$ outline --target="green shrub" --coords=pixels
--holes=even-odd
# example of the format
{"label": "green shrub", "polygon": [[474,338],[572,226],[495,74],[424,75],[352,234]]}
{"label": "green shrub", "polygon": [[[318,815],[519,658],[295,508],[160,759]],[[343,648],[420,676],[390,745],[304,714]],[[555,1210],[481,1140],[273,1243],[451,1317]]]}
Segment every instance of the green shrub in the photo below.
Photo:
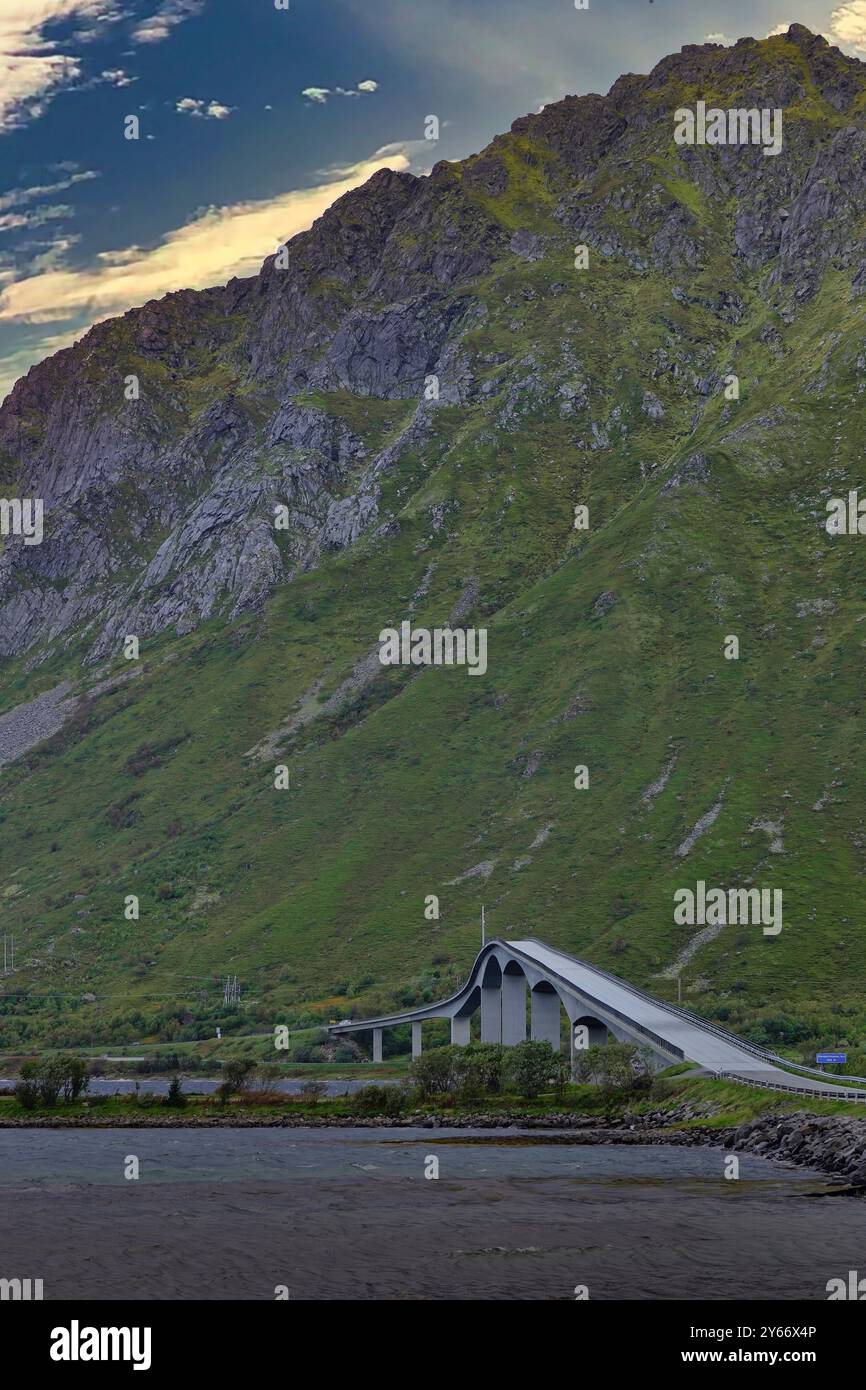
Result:
{"label": "green shrub", "polygon": [[255,1063],[252,1059],[230,1059],[223,1064],[222,1071],[223,1080],[218,1092],[227,1096],[246,1089],[251,1076],[255,1069]]}
{"label": "green shrub", "polygon": [[370,1085],[362,1087],[352,1098],[351,1107],[357,1113],[363,1115],[382,1115],[388,1117],[397,1117],[407,1108],[409,1097],[402,1086],[392,1085]]}
{"label": "green shrub", "polygon": [[22,1067],[22,1074],[14,1088],[14,1093],[17,1101],[23,1108],[30,1110],[35,1108],[39,1099],[39,1091],[35,1078],[24,1075],[24,1067]]}
{"label": "green shrub", "polygon": [[177,1076],[173,1076],[170,1082],[167,1096],[163,1098],[163,1105],[173,1108],[183,1108],[187,1103],[187,1098],[182,1090],[180,1078]]}
{"label": "green shrub", "polygon": [[505,1072],[508,1088],[524,1098],[534,1098],[551,1086],[560,1092],[563,1088],[568,1066],[567,1061],[546,1041],[525,1041],[506,1049]]}

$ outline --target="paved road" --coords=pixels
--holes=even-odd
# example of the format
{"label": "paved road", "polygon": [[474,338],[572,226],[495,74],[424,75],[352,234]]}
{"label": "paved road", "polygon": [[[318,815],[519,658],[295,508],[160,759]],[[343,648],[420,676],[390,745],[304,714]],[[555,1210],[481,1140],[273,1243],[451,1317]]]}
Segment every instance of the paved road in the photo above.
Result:
{"label": "paved road", "polygon": [[[534,939],[508,941],[509,947],[543,969],[573,985],[578,991],[588,993],[681,1050],[686,1058],[714,1074],[724,1073],[769,1086],[781,1085],[814,1094],[847,1092],[849,1088],[808,1076],[794,1076],[768,1059],[757,1056],[734,1038],[696,1020],[584,962]],[[866,1100],[865,1085],[858,1093]]]}

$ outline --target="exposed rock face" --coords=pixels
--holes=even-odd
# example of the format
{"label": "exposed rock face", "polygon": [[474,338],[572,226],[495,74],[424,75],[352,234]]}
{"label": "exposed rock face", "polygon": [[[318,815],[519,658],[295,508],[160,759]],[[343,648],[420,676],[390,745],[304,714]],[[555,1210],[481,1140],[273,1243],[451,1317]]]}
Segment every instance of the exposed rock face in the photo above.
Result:
{"label": "exposed rock face", "polygon": [[[674,298],[736,325],[744,314],[744,298],[731,285],[712,290],[701,273],[720,256],[738,273],[762,272],[783,317],[814,296],[828,267],[850,273],[852,296],[866,284],[864,67],[796,24],[784,40],[684,47],[645,76],[625,75],[606,96],[568,97],[514,123],[511,132],[462,165],[438,164],[427,179],[384,170],[343,198],[253,277],[207,291],[175,293],[95,328],[82,341],[30,371],[0,409],[0,480],[7,494],[44,498],[46,539],[36,547],[10,536],[0,556],[0,657],[38,647],[38,658],[84,633],[93,661],[115,653],[124,633],[185,632],[215,614],[234,616],[258,606],[275,586],[373,531],[392,535],[396,517],[381,514],[382,481],[408,449],[423,448],[437,406],[466,405],[507,385],[495,424],[507,433],[543,401],[562,419],[589,414],[593,390],[564,351],[567,381],[523,342],[492,377],[465,346],[482,314],[478,279],[509,259],[533,266],[563,255],[578,237],[603,259],[620,259],[632,272],[675,275]],[[672,147],[672,113],[693,84],[727,92],[732,104],[788,111],[781,155],[767,159],[760,148]],[[689,375],[674,336],[641,383],[640,410],[648,420],[662,422],[667,409],[649,383],[664,375],[708,398],[718,379],[693,357]],[[555,209],[561,240],[542,234],[507,206],[516,163],[531,171],[537,193]],[[371,442],[339,409],[347,397],[408,404],[400,427]],[[609,448],[629,432],[618,410],[607,418],[585,418],[577,443],[591,452]],[[695,455],[666,483],[667,490],[706,479],[704,456]],[[797,107],[814,97],[833,118],[800,120]],[[550,294],[572,289],[560,279]]]}

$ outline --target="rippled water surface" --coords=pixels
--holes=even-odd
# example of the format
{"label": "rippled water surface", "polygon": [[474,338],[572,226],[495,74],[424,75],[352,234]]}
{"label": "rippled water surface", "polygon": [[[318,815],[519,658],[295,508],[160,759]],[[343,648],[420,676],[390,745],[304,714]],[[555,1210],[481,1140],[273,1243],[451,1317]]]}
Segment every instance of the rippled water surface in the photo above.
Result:
{"label": "rippled water surface", "polygon": [[[409,1129],[220,1130],[0,1130],[0,1166],[4,1188],[0,1277],[43,1278],[46,1298],[273,1298],[276,1285],[287,1285],[292,1299],[572,1299],[576,1285],[588,1285],[591,1299],[826,1298],[826,1281],[863,1264],[866,1245],[866,1202],[832,1194],[826,1177],[741,1155],[739,1181],[725,1180],[722,1149],[575,1144],[574,1137]],[[123,1177],[132,1155],[140,1161],[138,1181]],[[439,1180],[424,1175],[438,1159]]]}

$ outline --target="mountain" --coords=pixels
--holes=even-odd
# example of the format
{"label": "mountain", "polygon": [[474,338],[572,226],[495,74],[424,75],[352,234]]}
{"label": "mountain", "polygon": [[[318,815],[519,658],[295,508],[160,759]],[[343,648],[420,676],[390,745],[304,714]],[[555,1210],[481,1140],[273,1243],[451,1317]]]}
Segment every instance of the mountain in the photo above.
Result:
{"label": "mountain", "polygon": [[[1,495],[45,499],[43,543],[8,536],[0,560],[0,780],[2,932],[16,935],[16,970],[1,981],[0,1046],[203,1036],[215,1022],[241,1032],[433,998],[464,972],[478,945],[480,904],[495,934],[536,934],[671,999],[677,997],[757,1040],[794,1048],[866,1037],[866,954],[860,908],[866,864],[866,797],[860,761],[866,609],[861,536],[827,534],[828,499],[865,495],[866,67],[796,24],[782,37],[686,47],[643,76],[623,75],[606,96],[568,97],[516,122],[479,154],[421,177],[385,171],[342,199],[248,280],[170,296],[102,324],[20,380],[0,410]],[[381,665],[379,632],[403,623],[487,630],[487,670]],[[782,891],[783,929],[677,923],[674,894],[697,885]],[[678,144],[677,110],[782,112],[783,144]],[[239,976],[241,1008],[222,1008],[224,976]]]}

